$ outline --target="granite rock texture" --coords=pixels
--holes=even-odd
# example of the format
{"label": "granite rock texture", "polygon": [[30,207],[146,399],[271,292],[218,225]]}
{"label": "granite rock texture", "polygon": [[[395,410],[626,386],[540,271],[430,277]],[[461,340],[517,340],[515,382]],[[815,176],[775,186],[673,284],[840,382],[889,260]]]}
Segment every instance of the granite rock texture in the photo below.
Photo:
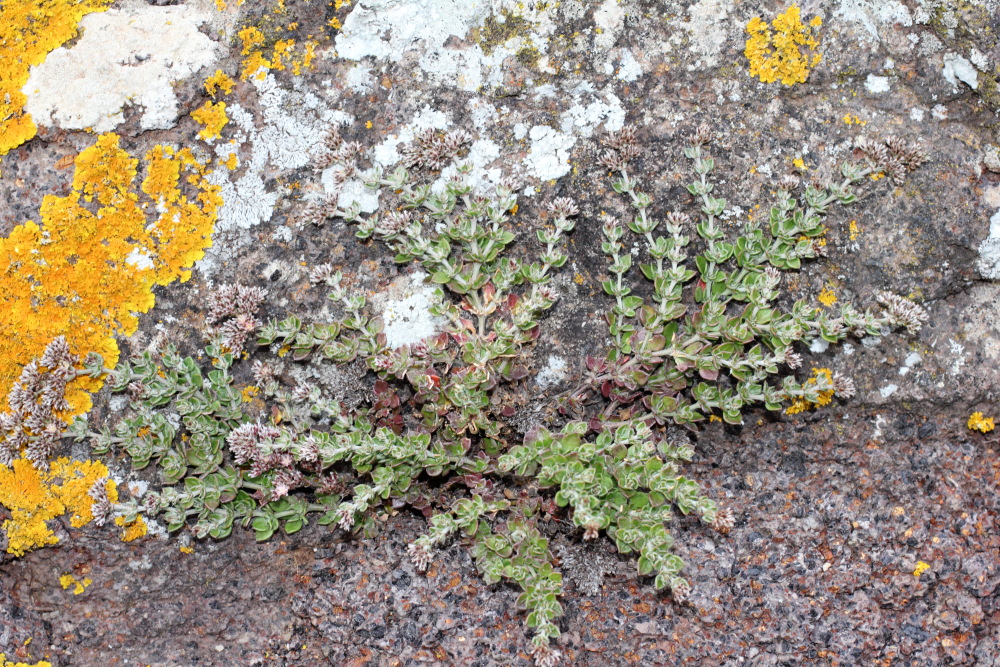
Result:
{"label": "granite rock texture", "polygon": [[[522,430],[545,417],[545,402],[581,372],[583,356],[605,344],[599,212],[627,213],[596,160],[604,133],[635,124],[644,149],[636,171],[659,211],[690,207],[682,148],[692,129],[707,121],[717,136],[712,148],[732,222],[765,214],[777,175],[831,175],[860,137],[902,136],[920,141],[932,158],[901,186],[869,183],[855,206],[834,210],[827,221],[828,256],[785,278],[791,297],[813,298],[827,288],[840,300],[869,305],[878,289],[909,295],[929,309],[930,321],[916,337],[897,335],[807,353],[807,364],[832,368],[854,379],[859,393],[853,400],[795,416],[751,412],[742,428],[708,424],[694,435],[697,457],[686,471],[738,517],[734,529],[723,537],[692,520],[676,519],[671,527],[694,591],[683,606],[661,593],[606,541],[586,548],[565,518],[546,524],[569,579],[558,647],[573,665],[1000,665],[1000,464],[997,435],[969,432],[964,422],[974,409],[1000,418],[1000,288],[992,271],[1000,262],[1000,92],[1000,10],[994,0],[966,2],[840,0],[808,3],[803,13],[822,15],[821,61],[804,85],[763,85],[747,75],[743,28],[753,15],[772,16],[778,8],[763,2],[636,0],[550,3],[478,2],[363,0],[341,6],[286,0],[284,14],[263,3],[217,9],[191,0],[198,10],[219,12],[203,29],[227,56],[172,88],[180,119],[171,129],[143,130],[143,110],[126,105],[117,132],[134,155],[161,141],[194,146],[198,127],[188,114],[206,100],[201,81],[217,67],[235,73],[241,57],[234,33],[243,25],[298,24],[294,35],[323,35],[314,68],[239,82],[229,97],[233,134],[203,150],[222,155],[232,135],[241,167],[224,177],[231,187],[212,251],[189,283],[162,288],[140,331],[123,345],[137,351],[169,336],[187,353],[199,346],[205,296],[214,284],[234,281],[268,287],[268,315],[326,315],[324,295],[307,287],[308,267],[325,262],[345,267],[353,284],[374,296],[389,292],[404,274],[378,244],[360,244],[343,225],[299,226],[295,215],[326,187],[305,156],[331,123],[391,165],[401,144],[421,127],[471,129],[479,140],[474,175],[484,184],[512,174],[519,182],[518,232],[528,232],[534,215],[555,196],[572,196],[582,208],[568,263],[556,281],[563,298],[545,322],[529,362],[534,370],[556,369],[542,384],[524,383],[516,422]],[[218,543],[182,536],[120,544],[107,530],[64,528],[61,545],[0,563],[0,652],[63,665],[528,665],[527,636],[513,585],[485,586],[463,546],[444,549],[426,574],[416,573],[405,552],[426,521],[406,509],[380,518],[380,535],[362,540],[317,525],[261,545],[246,531]],[[42,196],[67,192],[71,157],[92,142],[92,135],[54,125],[0,160],[0,234],[37,215]],[[366,384],[356,368],[320,378],[361,401]],[[80,596],[58,586],[65,572],[93,580]],[[120,477],[156,480],[149,471],[134,473],[123,455],[113,461]],[[113,405],[101,394],[91,418],[115,420]]]}

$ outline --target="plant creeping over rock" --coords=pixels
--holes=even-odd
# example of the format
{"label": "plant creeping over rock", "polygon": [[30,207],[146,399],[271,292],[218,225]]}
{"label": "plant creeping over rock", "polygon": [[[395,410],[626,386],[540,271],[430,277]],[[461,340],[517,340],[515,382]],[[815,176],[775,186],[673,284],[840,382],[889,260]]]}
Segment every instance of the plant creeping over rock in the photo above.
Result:
{"label": "plant creeping over rock", "polygon": [[[561,395],[549,421],[532,425],[518,443],[513,421],[519,406],[519,384],[531,374],[524,360],[545,326],[544,316],[559,300],[551,279],[568,258],[565,246],[579,213],[571,199],[555,199],[537,219],[532,240],[517,249],[510,219],[517,206],[513,183],[504,181],[484,192],[471,188],[463,164],[435,186],[428,177],[455,161],[471,138],[466,132],[423,132],[404,153],[404,164],[390,173],[356,164],[366,151],[333,132],[316,157],[317,168],[332,168],[335,184],[360,176],[384,198],[379,212],[364,216],[357,205],[342,207],[336,194],[306,207],[303,221],[345,220],[360,239],[385,243],[399,264],[420,269],[436,287],[434,312],[443,323],[439,334],[393,349],[367,303],[330,264],[313,267],[311,281],[327,288],[336,319],[306,323],[296,314],[262,323],[256,314],[267,295],[257,287],[225,286],[208,303],[208,369],[169,346],[133,357],[110,374],[111,390],[128,393],[130,410],[117,424],[93,429],[80,419],[69,430],[99,452],[121,447],[139,469],[154,464],[163,484],[137,504],[120,504],[92,489],[101,517],[162,517],[171,532],[188,527],[197,538],[225,538],[236,524],[252,528],[260,540],[302,529],[310,520],[369,536],[378,529],[378,509],[411,506],[429,518],[428,531],[409,546],[416,569],[427,569],[436,549],[456,539],[465,542],[486,582],[512,581],[519,586],[537,665],[556,664],[563,582],[549,545],[553,518],[566,517],[586,541],[606,534],[622,553],[636,553],[638,570],[682,602],[690,589],[666,523],[675,511],[694,515],[724,533],[735,521],[680,470],[695,450],[676,425],[692,428],[713,415],[735,425],[754,403],[776,411],[793,406],[814,407],[854,393],[850,380],[826,369],[801,382],[792,372],[802,364],[796,347],[817,338],[836,343],[848,336],[880,335],[897,326],[917,331],[925,315],[917,305],[891,294],[880,295],[881,313],[841,304],[839,311],[816,310],[799,301],[786,311],[778,307],[782,274],[823,251],[816,241],[830,206],[854,202],[855,188],[875,172],[899,180],[924,157],[899,141],[862,145],[864,160],[844,165],[840,182],[810,184],[798,198],[798,180],[782,179],[767,225],[749,224],[736,235],[718,223],[727,202],[716,195],[707,132],[700,130],[686,150],[694,176],[688,188],[699,210],[657,213],[629,167],[640,151],[634,131],[628,128],[612,138],[601,162],[615,173],[614,189],[629,199],[636,215],[624,224],[605,216],[603,249],[610,259],[608,330],[612,349],[588,358],[579,384]],[[293,364],[364,364],[373,379],[369,398],[350,406],[319,385],[293,380]],[[253,361],[254,381],[271,410],[258,413],[235,386],[231,367],[252,340],[271,350]],[[645,245],[637,269],[652,284],[649,298],[633,291],[632,254],[623,252],[626,234]]]}

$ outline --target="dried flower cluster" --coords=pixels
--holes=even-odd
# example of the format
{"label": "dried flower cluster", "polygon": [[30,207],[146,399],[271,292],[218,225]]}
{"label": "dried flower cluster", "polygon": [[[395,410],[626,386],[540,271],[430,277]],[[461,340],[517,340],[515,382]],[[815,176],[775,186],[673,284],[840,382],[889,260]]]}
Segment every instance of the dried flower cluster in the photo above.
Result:
{"label": "dried flower cluster", "polygon": [[65,338],[59,336],[49,344],[40,358],[27,364],[8,396],[9,411],[0,415],[0,465],[9,466],[22,454],[38,468],[48,471],[49,461],[68,424],[64,417],[72,408],[65,397],[67,383],[77,376],[76,364],[80,360],[71,354]]}
{"label": "dried flower cluster", "polygon": [[308,202],[303,208],[298,218],[300,224],[323,225],[327,219],[342,216],[344,212],[339,212],[338,202],[341,189],[347,180],[357,175],[355,161],[364,151],[364,147],[359,142],[345,142],[337,128],[333,127],[328,132],[318,152],[314,158],[313,167],[317,172],[333,167],[332,176],[333,191],[318,199]]}
{"label": "dried flower cluster", "polygon": [[893,184],[899,186],[903,184],[908,173],[915,170],[930,158],[924,150],[897,137],[888,137],[882,143],[869,138],[863,138],[858,141],[857,147],[870,161],[875,167],[877,171],[889,177]]}
{"label": "dried flower cluster", "polygon": [[465,130],[455,130],[448,132],[441,132],[428,128],[418,133],[413,142],[404,149],[402,155],[402,163],[409,168],[424,168],[434,170],[440,170],[452,162],[464,145],[472,141],[472,136]]}
{"label": "dried flower cluster", "polygon": [[267,291],[261,288],[238,285],[223,285],[210,295],[208,301],[208,311],[206,315],[206,324],[215,328],[210,329],[210,336],[218,336],[220,341],[233,355],[237,356],[243,353],[248,337],[256,331],[262,324],[256,317],[257,312],[267,295]]}
{"label": "dried flower cluster", "polygon": [[72,461],[66,458],[52,460],[57,446],[66,435],[79,435],[86,422],[79,418],[67,425],[73,408],[65,395],[69,382],[81,374],[99,378],[108,371],[99,355],[92,354],[82,361],[72,353],[65,338],[59,337],[49,343],[41,357],[28,363],[8,397],[9,411],[0,416],[0,505],[10,510],[12,517],[1,525],[7,539],[7,552],[20,556],[30,550],[59,542],[47,522],[68,514],[72,527],[79,527],[94,519],[99,526],[112,517],[132,535],[138,528],[145,534],[145,523],[134,512],[134,506],[119,505],[116,484],[108,479],[108,471],[104,464],[94,461]]}

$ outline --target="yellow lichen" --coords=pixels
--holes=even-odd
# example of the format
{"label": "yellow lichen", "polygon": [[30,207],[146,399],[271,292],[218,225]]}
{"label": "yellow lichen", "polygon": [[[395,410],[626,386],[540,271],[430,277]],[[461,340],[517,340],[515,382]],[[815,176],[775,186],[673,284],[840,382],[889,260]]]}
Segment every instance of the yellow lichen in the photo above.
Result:
{"label": "yellow lichen", "polygon": [[296,49],[296,40],[289,38],[277,39],[273,44],[270,55],[266,56],[261,48],[267,40],[261,30],[253,26],[248,26],[237,32],[242,44],[242,55],[246,57],[241,62],[240,80],[246,80],[250,78],[263,79],[268,71],[273,70],[279,71],[290,68],[295,75],[301,74],[303,70],[312,68],[316,57],[315,50],[319,43],[309,38],[300,49]]}
{"label": "yellow lichen", "polygon": [[974,412],[969,418],[967,422],[967,428],[970,430],[977,430],[983,433],[991,432],[995,427],[993,417],[985,418],[981,412]]}
{"label": "yellow lichen", "polygon": [[180,546],[179,549],[182,553],[187,554],[191,554],[194,552],[194,548],[189,546]]}
{"label": "yellow lichen", "polygon": [[[815,17],[807,26],[801,22],[799,7],[793,5],[774,19],[770,26],[759,17],[751,18],[745,29],[749,36],[746,41],[744,54],[749,61],[751,76],[755,76],[765,83],[772,83],[779,80],[786,86],[805,82],[811,69],[819,63],[821,56],[817,51],[818,42],[811,29],[821,26],[821,18]],[[802,46],[807,50],[803,54]]]}
{"label": "yellow lichen", "polygon": [[856,241],[859,236],[860,236],[861,230],[856,220],[851,220],[849,224],[849,241]]}
{"label": "yellow lichen", "polygon": [[42,660],[32,665],[22,662],[14,662],[6,659],[6,655],[4,653],[0,653],[0,667],[52,667],[51,662]]}
{"label": "yellow lichen", "polygon": [[285,40],[279,40],[274,44],[271,62],[272,69],[279,70],[285,69],[285,65],[282,59],[290,56],[291,52],[295,45],[295,40],[289,39]]}
{"label": "yellow lichen", "polygon": [[[825,406],[831,403],[835,393],[833,389],[818,392],[817,401],[815,402],[810,401],[803,397],[795,398],[785,411],[785,414],[791,415],[800,413],[810,409]],[[817,385],[821,380],[823,385],[828,386],[832,386],[833,375],[831,370],[827,368],[812,368],[813,377],[807,380],[804,386]]]}
{"label": "yellow lichen", "polygon": [[837,301],[837,297],[833,290],[830,286],[826,286],[817,296],[817,300],[825,306],[828,307],[832,307]]}
{"label": "yellow lichen", "polygon": [[115,518],[115,525],[123,528],[120,538],[122,542],[130,542],[141,537],[146,535],[148,531],[148,526],[142,517],[140,516],[130,523],[126,523],[124,515]]}
{"label": "yellow lichen", "polygon": [[72,575],[67,573],[61,576],[59,580],[63,589],[67,589],[71,586],[75,587],[72,594],[77,595],[82,594],[93,581],[89,578],[77,579]]}
{"label": "yellow lichen", "polygon": [[[48,475],[49,479],[60,479],[62,483],[51,487],[52,493],[62,504],[65,509],[64,513],[70,515],[70,525],[78,529],[93,520],[92,507],[92,499],[87,495],[95,481],[108,476],[108,470],[104,464],[97,461],[73,461],[63,458],[52,463]],[[117,489],[113,481],[108,480],[105,487],[110,502],[117,502]]]}
{"label": "yellow lichen", "polygon": [[43,62],[47,54],[75,36],[80,19],[88,13],[103,11],[110,5],[111,0],[5,0],[0,7],[0,109],[0,156],[35,136],[38,127],[23,109],[27,99],[22,90],[28,80],[30,68]]}
{"label": "yellow lichen", "polygon": [[238,168],[239,164],[238,158],[236,153],[230,153],[224,161],[220,161],[220,163],[226,166],[230,170],[234,170]]}
{"label": "yellow lichen", "polygon": [[206,92],[214,98],[216,95],[217,91],[221,90],[223,94],[228,94],[232,92],[235,82],[220,69],[205,80],[204,85]]}
{"label": "yellow lichen", "polygon": [[254,51],[246,58],[241,62],[241,80],[246,80],[253,76],[258,79],[262,79],[266,76],[266,72],[271,69],[271,62],[264,57],[262,53],[258,51]]}
{"label": "yellow lichen", "polygon": [[204,126],[204,129],[198,133],[198,137],[203,140],[215,139],[219,137],[222,129],[228,122],[228,117],[226,114],[226,106],[225,102],[221,102],[215,103],[206,101],[202,107],[193,111],[191,115],[195,121]]}
{"label": "yellow lichen", "polygon": [[[109,476],[105,465],[95,461],[73,461],[67,458],[60,458],[52,463],[49,471],[38,470],[28,459],[14,459],[11,468],[0,467],[0,504],[10,510],[11,516],[1,527],[8,537],[8,552],[18,556],[37,548],[57,543],[58,539],[46,523],[62,515],[69,515],[72,527],[81,527],[94,518],[91,512],[93,499],[86,493],[99,479]],[[117,502],[118,496],[114,482],[109,481],[106,488],[110,502]]]}
{"label": "yellow lichen", "polygon": [[930,568],[929,564],[923,561],[918,561],[913,572],[913,576],[920,578],[919,577]]}
{"label": "yellow lichen", "polygon": [[319,42],[312,40],[306,40],[304,51],[301,58],[292,61],[293,74],[300,75],[303,69],[312,69],[315,58],[315,50]]}
{"label": "yellow lichen", "polygon": [[242,43],[242,55],[248,55],[254,49],[264,43],[265,39],[263,33],[255,27],[251,26],[247,26],[237,33]]}
{"label": "yellow lichen", "polygon": [[[101,353],[108,367],[114,367],[120,355],[114,334],[131,335],[138,326],[137,313],[147,312],[154,304],[153,286],[190,278],[189,269],[211,243],[211,235],[221,201],[218,186],[208,184],[203,178],[204,168],[187,148],[179,151],[158,145],[147,154],[147,174],[141,190],[156,205],[157,216],[148,218],[149,203],[142,202],[134,187],[138,162],[119,146],[119,136],[107,133],[76,157],[72,192],[66,196],[46,195],[41,206],[41,225],[31,221],[15,227],[6,239],[0,238],[0,355],[0,409],[5,408],[7,395],[25,363],[40,356],[52,338],[65,335],[73,354]],[[74,415],[88,411],[91,404],[89,393],[100,388],[102,380],[84,375],[71,382],[66,392]],[[197,192],[197,196],[189,199],[186,189]]]}

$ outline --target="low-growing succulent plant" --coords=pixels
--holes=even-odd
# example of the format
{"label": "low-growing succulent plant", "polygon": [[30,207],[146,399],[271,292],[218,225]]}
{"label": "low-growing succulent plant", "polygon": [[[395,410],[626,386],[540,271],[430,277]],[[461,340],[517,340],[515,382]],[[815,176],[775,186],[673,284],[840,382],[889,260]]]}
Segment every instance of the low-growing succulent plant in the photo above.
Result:
{"label": "low-growing succulent plant", "polygon": [[[579,211],[570,199],[556,199],[537,225],[538,258],[530,262],[515,256],[509,218],[517,208],[512,184],[504,182],[486,192],[473,191],[464,165],[438,189],[405,168],[440,169],[460,153],[469,135],[424,133],[406,152],[406,165],[388,174],[353,163],[364,151],[332,134],[316,166],[335,169],[337,184],[366,172],[367,184],[384,195],[381,212],[365,217],[357,205],[342,209],[334,197],[312,205],[306,217],[315,223],[337,217],[355,226],[357,237],[385,242],[400,264],[415,264],[436,284],[434,313],[444,321],[440,334],[393,349],[363,296],[347,290],[342,275],[328,264],[313,268],[309,279],[326,286],[340,317],[331,322],[305,323],[295,314],[263,324],[255,318],[263,292],[227,286],[210,303],[209,372],[167,345],[158,355],[140,354],[110,374],[113,391],[130,393],[130,415],[95,432],[76,423],[71,432],[103,452],[114,445],[126,449],[138,469],[155,463],[164,486],[146,495],[142,509],[151,516],[162,515],[171,532],[189,526],[196,537],[226,537],[237,523],[253,528],[259,540],[299,530],[311,519],[370,536],[377,529],[376,508],[412,506],[429,518],[429,530],[409,547],[417,569],[429,567],[435,549],[457,536],[466,542],[486,582],[512,580],[520,586],[537,665],[555,665],[560,655],[549,643],[558,635],[562,578],[538,521],[565,508],[586,541],[605,531],[621,552],[638,554],[638,570],[683,601],[689,590],[665,524],[675,510],[697,516],[723,533],[733,525],[733,513],[719,508],[679,468],[695,454],[690,442],[669,436],[667,426],[693,424],[713,414],[735,424],[755,402],[775,411],[790,403],[821,404],[853,390],[849,380],[827,371],[801,383],[786,371],[802,363],[794,345],[817,337],[835,343],[850,335],[877,335],[896,325],[916,330],[925,316],[919,307],[893,294],[879,297],[886,311],[879,315],[845,306],[834,316],[797,303],[784,313],[776,305],[782,273],[819,254],[823,215],[832,204],[853,202],[852,186],[877,170],[897,179],[923,157],[898,143],[865,147],[869,163],[845,165],[840,185],[807,187],[800,203],[791,195],[797,183],[783,181],[766,230],[750,224],[731,240],[718,222],[726,201],[714,196],[706,133],[700,132],[686,151],[697,177],[688,189],[702,206],[698,220],[674,211],[658,219],[627,166],[639,151],[633,130],[616,135],[603,162],[620,175],[613,188],[628,196],[637,214],[625,226],[645,241],[649,261],[639,267],[653,287],[648,300],[633,293],[628,281],[632,257],[621,250],[625,227],[606,218],[604,250],[613,262],[604,289],[615,300],[607,317],[612,346],[605,357],[589,357],[582,384],[564,395],[558,407],[573,418],[558,426],[535,425],[516,446],[507,420],[515,415],[516,384],[530,374],[522,359],[539,335],[543,315],[557,300],[550,278],[568,259],[563,244]],[[375,377],[368,403],[352,410],[307,382],[291,385],[284,367],[299,362],[344,364],[363,362]],[[253,376],[271,410],[267,417],[252,417],[229,371],[251,335],[285,359],[254,361]]]}
{"label": "low-growing succulent plant", "polygon": [[[800,299],[785,313],[777,305],[782,270],[798,269],[803,261],[825,253],[818,239],[824,232],[823,219],[831,205],[855,202],[854,186],[872,174],[887,175],[896,183],[927,159],[920,151],[892,138],[885,145],[863,142],[864,162],[845,162],[839,184],[808,184],[799,201],[792,195],[799,184],[797,177],[783,177],[777,184],[777,200],[764,227],[751,221],[730,241],[718,218],[727,208],[726,200],[713,196],[715,186],[709,179],[715,161],[707,155],[708,129],[700,128],[685,151],[696,179],[686,187],[701,207],[698,219],[674,210],[659,218],[650,214],[651,197],[638,189],[638,180],[629,174],[628,163],[640,154],[634,131],[628,127],[611,140],[601,162],[619,175],[612,187],[628,196],[636,216],[625,224],[605,216],[602,248],[612,261],[603,290],[615,299],[607,318],[613,348],[605,358],[588,357],[588,375],[578,389],[562,399],[564,412],[578,411],[590,395],[597,395],[610,402],[590,426],[596,430],[616,412],[623,412],[625,421],[655,425],[695,423],[714,415],[731,424],[740,424],[745,407],[760,403],[770,410],[781,410],[790,401],[792,413],[806,405],[827,404],[835,393],[847,399],[855,392],[851,380],[837,373],[819,372],[800,384],[789,371],[802,365],[795,344],[820,340],[834,344],[849,336],[876,336],[902,326],[914,334],[927,317],[922,307],[889,292],[876,295],[883,312],[876,313],[844,303],[836,313],[815,308]],[[648,262],[639,265],[641,274],[652,283],[652,296],[648,300],[634,293],[626,277],[632,269],[632,256],[624,250],[625,227],[644,241]],[[698,235],[700,251],[692,256],[692,230]]]}

